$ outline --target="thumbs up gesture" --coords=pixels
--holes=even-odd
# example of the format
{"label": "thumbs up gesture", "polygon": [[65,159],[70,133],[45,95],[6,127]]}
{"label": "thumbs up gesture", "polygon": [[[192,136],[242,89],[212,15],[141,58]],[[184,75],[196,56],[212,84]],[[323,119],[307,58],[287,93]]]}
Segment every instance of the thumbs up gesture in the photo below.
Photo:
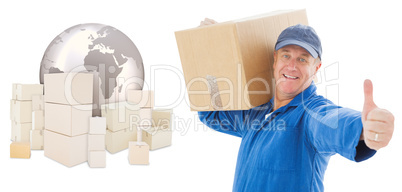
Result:
{"label": "thumbs up gesture", "polygon": [[378,108],[374,102],[373,97],[373,86],[371,80],[365,80],[364,85],[364,93],[365,99],[362,114],[363,131],[362,134],[361,139],[363,139],[368,147],[374,150],[378,150],[388,145],[389,141],[391,140],[394,129],[394,116],[389,111],[384,109]]}

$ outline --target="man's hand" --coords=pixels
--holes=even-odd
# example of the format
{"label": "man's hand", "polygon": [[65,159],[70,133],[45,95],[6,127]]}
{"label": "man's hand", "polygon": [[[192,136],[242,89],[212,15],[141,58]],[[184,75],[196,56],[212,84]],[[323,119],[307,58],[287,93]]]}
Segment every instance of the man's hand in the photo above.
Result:
{"label": "man's hand", "polygon": [[200,26],[203,26],[215,24],[217,23],[215,20],[207,18],[205,18],[204,21],[202,21],[200,22]]}
{"label": "man's hand", "polygon": [[387,146],[391,139],[394,129],[394,116],[387,110],[378,108],[373,100],[373,86],[371,81],[367,79],[364,83],[364,91],[365,99],[362,114],[363,131],[362,134],[361,139],[363,139],[368,147],[374,150],[378,150],[383,147]]}

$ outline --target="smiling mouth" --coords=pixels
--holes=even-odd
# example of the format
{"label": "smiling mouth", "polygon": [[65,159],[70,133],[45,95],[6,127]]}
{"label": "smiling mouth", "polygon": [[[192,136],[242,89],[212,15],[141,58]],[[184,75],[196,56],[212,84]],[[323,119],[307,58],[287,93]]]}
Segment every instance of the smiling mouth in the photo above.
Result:
{"label": "smiling mouth", "polygon": [[287,79],[291,79],[296,80],[294,79],[299,79],[299,77],[296,77],[288,75],[283,74],[283,76]]}

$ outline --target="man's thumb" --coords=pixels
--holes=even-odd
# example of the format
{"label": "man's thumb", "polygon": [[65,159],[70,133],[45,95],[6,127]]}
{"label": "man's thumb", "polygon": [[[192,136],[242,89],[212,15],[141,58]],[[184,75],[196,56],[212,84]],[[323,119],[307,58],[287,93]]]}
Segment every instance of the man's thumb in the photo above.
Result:
{"label": "man's thumb", "polygon": [[366,79],[364,82],[364,96],[365,98],[363,110],[362,114],[364,119],[368,118],[367,117],[368,111],[369,113],[372,109],[377,108],[373,100],[373,85],[371,81],[372,80]]}

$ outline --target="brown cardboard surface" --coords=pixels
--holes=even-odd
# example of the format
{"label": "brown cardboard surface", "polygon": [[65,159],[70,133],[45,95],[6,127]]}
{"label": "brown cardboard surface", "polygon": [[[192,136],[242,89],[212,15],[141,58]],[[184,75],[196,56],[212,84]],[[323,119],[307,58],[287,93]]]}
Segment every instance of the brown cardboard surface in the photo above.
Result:
{"label": "brown cardboard surface", "polygon": [[44,155],[49,158],[54,160],[68,167],[71,167],[82,163],[87,161],[88,153],[88,138],[87,134],[84,134],[72,137],[53,132],[54,131],[44,130]]}
{"label": "brown cardboard surface", "polygon": [[10,158],[24,158],[29,159],[31,154],[30,147],[30,143],[28,142],[14,142],[10,144]]}
{"label": "brown cardboard surface", "polygon": [[44,128],[44,112],[43,110],[39,110],[37,111],[33,111],[32,114],[32,129],[35,130],[43,130]]}
{"label": "brown cardboard surface", "polygon": [[142,139],[145,142],[150,146],[150,150],[154,150],[169,146],[171,145],[172,141],[172,130],[170,129],[163,129],[163,127],[150,127],[150,129],[144,129]]}
{"label": "brown cardboard surface", "polygon": [[105,135],[93,135],[89,134],[88,137],[88,151],[98,151],[105,150]]}
{"label": "brown cardboard surface", "polygon": [[149,147],[146,143],[142,142],[129,142],[129,163],[132,165],[136,164],[147,165],[149,164]]}
{"label": "brown cardboard surface", "polygon": [[113,154],[128,148],[128,142],[131,141],[136,141],[137,133],[137,129],[130,129],[126,128],[128,129],[121,130],[114,132],[113,132],[109,130],[106,131],[106,141],[105,139],[106,145],[106,150]]}
{"label": "brown cardboard surface", "polygon": [[92,117],[88,120],[90,121],[89,134],[93,134],[104,135],[106,134],[106,117]]}
{"label": "brown cardboard surface", "polygon": [[107,129],[112,131],[114,132],[129,128],[136,129],[138,122],[140,118],[139,116],[139,112],[140,108],[136,105],[133,105],[126,102],[120,102],[118,103],[113,103],[107,104],[100,106],[102,107],[101,114],[102,112],[102,117],[106,117],[106,121]]}
{"label": "brown cardboard surface", "polygon": [[127,101],[132,104],[137,105],[140,107],[149,108],[153,108],[154,106],[154,91],[150,90],[127,90]]}
{"label": "brown cardboard surface", "polygon": [[30,139],[31,149],[34,150],[43,150],[44,143],[44,139],[43,130],[31,130],[30,133]]}
{"label": "brown cardboard surface", "polygon": [[93,100],[93,74],[89,73],[55,73],[51,74],[45,74],[44,76],[45,102],[52,103],[56,103],[68,105],[73,105],[92,104]]}
{"label": "brown cardboard surface", "polygon": [[274,87],[273,69],[272,68],[274,47],[278,36],[286,27],[298,24],[308,24],[305,10],[290,10],[288,11],[279,11],[253,17],[221,23],[175,32],[175,34],[188,92],[191,110],[196,111],[231,110],[245,110],[265,103],[269,101],[273,95]]}
{"label": "brown cardboard surface", "polygon": [[12,99],[16,100],[25,101],[31,101],[32,99],[32,95],[36,95],[38,94],[43,95],[43,85],[41,84],[13,84],[12,95]]}
{"label": "brown cardboard surface", "polygon": [[11,123],[12,125],[12,139],[10,140],[17,142],[30,142],[30,132],[32,125],[31,123],[20,123],[12,121]]}
{"label": "brown cardboard surface", "polygon": [[106,151],[104,150],[102,151],[89,151],[88,154],[88,163],[89,167],[94,168],[102,168],[106,167]]}
{"label": "brown cardboard surface", "polygon": [[28,123],[32,122],[32,102],[30,101],[24,101],[14,100],[10,100],[10,119],[13,121],[20,123]]}
{"label": "brown cardboard surface", "polygon": [[82,105],[74,105],[74,106],[59,104],[49,103],[45,103],[45,129],[69,136],[75,136],[84,134],[89,132],[89,118],[92,117],[92,104]]}
{"label": "brown cardboard surface", "polygon": [[32,111],[44,110],[44,95],[32,95]]}

